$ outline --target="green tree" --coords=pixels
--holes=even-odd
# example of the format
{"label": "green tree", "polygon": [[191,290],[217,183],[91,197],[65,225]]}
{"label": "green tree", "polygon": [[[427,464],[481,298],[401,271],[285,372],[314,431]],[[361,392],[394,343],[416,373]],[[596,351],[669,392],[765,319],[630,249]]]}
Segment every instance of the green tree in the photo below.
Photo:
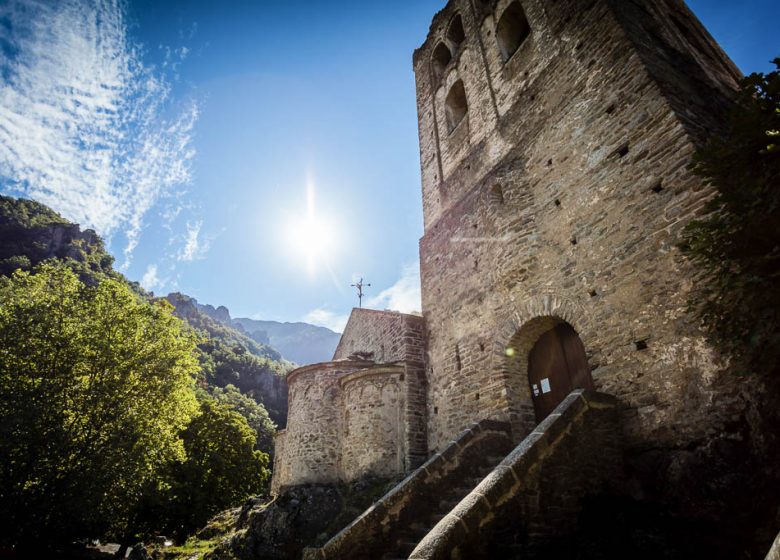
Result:
{"label": "green tree", "polygon": [[197,368],[194,338],[183,331],[169,304],[158,302],[151,304],[135,295],[124,282],[106,277],[96,286],[85,286],[66,265],[45,264],[37,268],[34,274],[20,271],[0,280],[0,493],[0,520],[2,545],[64,543],[75,538],[105,536],[122,539],[132,532],[133,508],[171,462],[185,459],[184,447],[179,436],[197,410],[192,381]]}
{"label": "green tree", "polygon": [[236,387],[228,384],[225,388],[214,387],[211,394],[218,403],[229,406],[244,417],[249,425],[257,434],[257,440],[255,446],[256,450],[267,451],[273,448],[273,437],[276,431],[276,426],[270,417],[265,407],[243,393]]}
{"label": "green tree", "polygon": [[173,466],[169,507],[171,519],[170,526],[177,533],[183,535],[200,526],[217,512],[238,505],[249,497],[262,492],[265,488],[269,475],[267,454],[255,449],[257,434],[248,424],[245,418],[228,406],[207,398],[201,402],[199,414],[182,433],[187,458]]}
{"label": "green tree", "polygon": [[694,155],[693,169],[714,187],[715,195],[708,204],[706,217],[690,224],[685,230],[683,250],[700,268],[702,274],[691,302],[713,344],[732,357],[737,371],[755,373],[777,372],[780,367],[780,147],[780,57],[774,61],[779,69],[768,74],[753,74],[745,79],[725,132],[714,137]]}

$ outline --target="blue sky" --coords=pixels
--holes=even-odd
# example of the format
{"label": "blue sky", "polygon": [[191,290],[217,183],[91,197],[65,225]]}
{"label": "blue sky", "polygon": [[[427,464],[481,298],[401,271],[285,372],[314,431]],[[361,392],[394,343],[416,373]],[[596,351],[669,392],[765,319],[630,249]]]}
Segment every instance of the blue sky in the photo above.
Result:
{"label": "blue sky", "polygon": [[[338,329],[357,300],[350,284],[363,275],[369,283],[369,306],[409,311],[419,307],[417,248],[422,229],[416,112],[412,52],[424,40],[433,14],[445,4],[442,0],[396,0],[391,2],[131,0],[125,4],[118,0],[0,0],[0,189],[45,201],[71,218],[104,233],[122,271],[158,293],[180,290],[206,303],[229,306],[233,315],[291,321],[304,319]],[[771,70],[769,60],[780,53],[776,24],[780,17],[780,3],[775,1],[695,0],[689,4],[744,72]]]}

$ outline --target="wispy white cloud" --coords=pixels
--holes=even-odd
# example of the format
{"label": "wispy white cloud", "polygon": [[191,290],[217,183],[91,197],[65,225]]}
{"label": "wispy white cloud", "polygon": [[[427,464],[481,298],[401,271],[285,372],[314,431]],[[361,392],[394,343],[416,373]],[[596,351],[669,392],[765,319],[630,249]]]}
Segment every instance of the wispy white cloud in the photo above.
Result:
{"label": "wispy white cloud", "polygon": [[343,332],[350,315],[344,315],[338,314],[330,310],[322,308],[318,308],[311,311],[304,316],[302,320],[304,322],[328,328],[335,332],[339,333]]}
{"label": "wispy white cloud", "polygon": [[142,287],[149,291],[154,291],[163,287],[163,283],[158,275],[158,266],[153,264],[148,266],[142,278],[140,283]]}
{"label": "wispy white cloud", "polygon": [[210,248],[212,239],[201,234],[203,224],[202,220],[194,223],[187,222],[187,230],[184,239],[184,244],[179,253],[177,259],[180,261],[188,262],[204,258]]}
{"label": "wispy white cloud", "polygon": [[421,298],[420,273],[419,264],[415,263],[404,267],[400,278],[394,285],[382,291],[377,295],[368,299],[366,303],[368,307],[380,309],[387,309],[406,313],[419,312],[421,308]]}
{"label": "wispy white cloud", "polygon": [[[173,111],[170,102],[170,85],[165,76],[142,64],[141,49],[128,38],[123,0],[8,0],[0,3],[0,128],[0,190],[26,195],[53,207],[63,215],[108,237],[120,231],[126,236],[125,260],[127,265],[142,233],[146,213],[163,197],[190,180],[190,166],[193,156],[192,133],[199,114],[195,102]],[[185,51],[177,52],[179,60],[187,55]]]}

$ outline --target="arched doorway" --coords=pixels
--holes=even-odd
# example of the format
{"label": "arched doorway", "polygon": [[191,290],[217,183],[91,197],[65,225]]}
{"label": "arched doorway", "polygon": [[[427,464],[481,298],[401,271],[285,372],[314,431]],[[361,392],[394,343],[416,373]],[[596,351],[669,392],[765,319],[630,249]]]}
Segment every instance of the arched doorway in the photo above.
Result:
{"label": "arched doorway", "polygon": [[573,327],[567,323],[562,322],[540,335],[528,355],[528,379],[537,422],[541,422],[545,418],[566,398],[571,391],[578,388],[593,389],[594,386],[583,343]]}

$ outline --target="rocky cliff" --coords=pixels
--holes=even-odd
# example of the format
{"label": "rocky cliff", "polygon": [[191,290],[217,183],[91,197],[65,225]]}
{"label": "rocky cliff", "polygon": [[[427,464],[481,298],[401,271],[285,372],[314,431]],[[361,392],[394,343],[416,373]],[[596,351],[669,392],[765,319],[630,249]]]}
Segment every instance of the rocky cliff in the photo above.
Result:
{"label": "rocky cliff", "polygon": [[102,239],[92,230],[81,230],[78,224],[70,223],[48,207],[34,201],[4,196],[0,196],[0,275],[7,275],[18,269],[28,270],[42,262],[51,259],[69,260],[84,281],[91,279],[97,274],[114,274],[112,267],[114,259],[106,250]]}

